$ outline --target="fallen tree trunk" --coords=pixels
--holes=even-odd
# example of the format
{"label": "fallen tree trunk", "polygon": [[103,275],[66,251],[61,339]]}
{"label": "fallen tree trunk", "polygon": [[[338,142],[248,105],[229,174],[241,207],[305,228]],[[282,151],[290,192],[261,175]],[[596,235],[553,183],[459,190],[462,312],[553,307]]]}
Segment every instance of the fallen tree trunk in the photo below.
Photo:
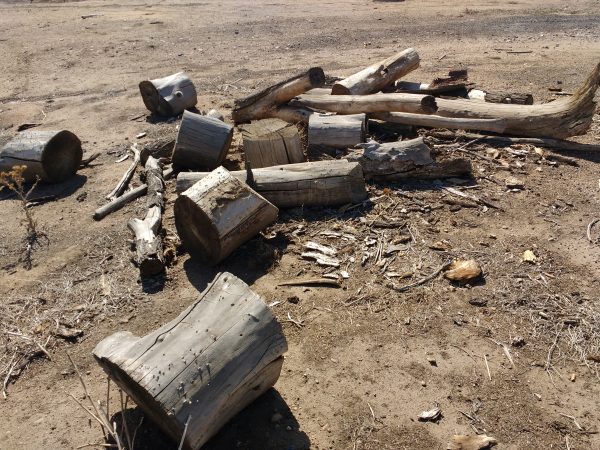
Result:
{"label": "fallen tree trunk", "polygon": [[219,273],[200,295],[199,299],[186,309],[175,319],[143,337],[138,337],[127,331],[118,332],[104,339],[93,350],[94,358],[104,370],[136,403],[150,419],[176,442],[183,440],[183,449],[197,450],[234,416],[275,384],[279,377],[287,344],[280,325],[261,297],[256,294],[240,279],[229,273]]}
{"label": "fallen tree trunk", "polygon": [[263,119],[243,126],[242,131],[245,160],[250,163],[253,169],[278,165],[304,162],[305,158],[299,133],[297,127],[279,119]]}
{"label": "fallen tree trunk", "polygon": [[485,91],[484,101],[491,103],[515,104],[526,105],[533,105],[533,95],[529,93],[506,92],[504,91]]}
{"label": "fallen tree trunk", "polygon": [[163,78],[152,80],[146,80],[139,83],[140,92],[145,105],[152,113],[156,113],[163,116],[174,116],[180,114],[186,109],[193,107],[197,104],[197,95],[194,84],[185,72],[180,72]]}
{"label": "fallen tree trunk", "polygon": [[343,80],[337,82],[333,85],[331,93],[334,95],[360,95],[371,94],[376,92],[391,84],[408,73],[418,68],[420,62],[418,53],[414,49],[409,48],[386,59],[380,62],[370,66],[358,72]]}
{"label": "fallen tree trunk", "polygon": [[367,126],[365,114],[345,115],[336,115],[315,113],[309,118],[308,135],[308,142],[309,146],[324,146],[336,148],[346,148],[353,147],[358,144],[365,141],[365,135]]}
{"label": "fallen tree trunk", "polygon": [[179,195],[175,203],[175,221],[178,233],[185,248],[192,254],[200,257],[211,264],[217,264],[228,256],[237,248],[277,219],[278,209],[259,194],[233,176],[224,167],[220,167]]}
{"label": "fallen tree trunk", "polygon": [[147,160],[145,167],[146,180],[147,186],[147,202],[148,210],[144,219],[142,220],[136,218],[132,219],[128,222],[128,228],[135,234],[136,256],[135,261],[140,271],[141,277],[146,277],[156,275],[164,271],[164,261],[162,241],[160,234],[160,230],[162,222],[162,211],[164,207],[164,184],[162,168],[154,157],[150,156]]}
{"label": "fallen tree trunk", "polygon": [[[310,69],[304,73],[283,81],[246,98],[235,101],[232,118],[236,124],[258,119],[277,117],[287,120],[280,116],[278,108],[297,96],[313,88],[322,86],[325,81],[325,75],[321,68],[316,67]],[[282,113],[289,118],[291,111],[286,110]],[[298,117],[295,113],[293,117]]]}
{"label": "fallen tree trunk", "polygon": [[435,115],[431,115],[391,112],[384,112],[382,113],[375,113],[369,114],[369,117],[375,119],[387,122],[399,123],[408,125],[437,128],[457,129],[468,130],[479,130],[500,133],[504,132],[506,125],[506,121],[502,119],[480,119],[458,118],[451,118]]}
{"label": "fallen tree trunk", "polygon": [[600,64],[598,64],[580,89],[570,98],[539,105],[518,105],[496,104],[460,99],[447,100],[439,98],[437,102],[438,109],[437,114],[445,117],[489,119],[504,119],[506,123],[505,133],[517,136],[551,138],[564,138],[570,136],[585,134],[591,124],[596,105],[594,101],[594,97],[600,81]]}
{"label": "fallen tree trunk", "polygon": [[80,167],[83,153],[81,146],[81,142],[77,136],[68,130],[58,131],[36,131],[25,131],[20,133],[0,150],[0,171],[8,172],[15,166],[26,166],[23,176],[26,182],[34,182],[38,178],[45,182],[54,183],[61,182],[73,176]]}
{"label": "fallen tree trunk", "polygon": [[[366,199],[367,195],[362,168],[358,163],[345,160],[330,160],[269,167],[252,170],[254,189],[279,208],[306,206],[333,206],[351,203],[357,203]],[[177,178],[177,193],[183,192],[207,176],[207,172],[190,172],[179,174]],[[246,182],[247,171],[232,171],[231,174],[241,181]]]}

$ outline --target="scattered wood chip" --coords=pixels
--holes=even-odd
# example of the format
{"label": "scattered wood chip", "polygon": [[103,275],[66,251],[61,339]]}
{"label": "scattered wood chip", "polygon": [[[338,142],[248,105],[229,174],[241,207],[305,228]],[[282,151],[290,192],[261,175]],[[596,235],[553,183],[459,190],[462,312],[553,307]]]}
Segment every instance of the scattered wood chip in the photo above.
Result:
{"label": "scattered wood chip", "polygon": [[53,334],[57,337],[67,340],[73,340],[83,335],[83,330],[72,328],[62,325],[60,325]]}
{"label": "scattered wood chip", "polygon": [[448,445],[446,450],[483,450],[488,449],[497,444],[497,440],[495,438],[484,435],[454,435]]}
{"label": "scattered wood chip", "polygon": [[140,139],[146,136],[147,134],[146,132],[142,132],[136,135],[137,140],[138,139]]}
{"label": "scattered wood chip", "polygon": [[507,188],[512,189],[521,190],[525,188],[525,187],[524,183],[520,180],[514,177],[510,177],[505,180],[505,184]]}
{"label": "scattered wood chip", "polygon": [[340,267],[340,261],[336,258],[331,257],[318,252],[305,252],[301,254],[302,258],[308,259],[315,260],[318,265],[333,267]]}
{"label": "scattered wood chip", "polygon": [[461,282],[465,283],[474,280],[482,275],[482,270],[480,266],[476,261],[471,259],[472,260],[456,260],[451,263],[444,274],[444,277],[452,281]]}
{"label": "scattered wood chip", "polygon": [[421,412],[418,417],[419,422],[420,421],[430,421],[434,422],[440,420],[442,417],[442,412],[440,408],[438,407],[433,408],[433,409]]}
{"label": "scattered wood chip", "polygon": [[525,262],[533,264],[537,261],[537,257],[533,252],[532,250],[527,250],[523,253],[522,257],[522,261]]}
{"label": "scattered wood chip", "polygon": [[314,250],[328,256],[334,256],[337,254],[337,250],[334,248],[330,246],[321,245],[321,244],[311,241],[304,243],[304,247],[310,250]]}

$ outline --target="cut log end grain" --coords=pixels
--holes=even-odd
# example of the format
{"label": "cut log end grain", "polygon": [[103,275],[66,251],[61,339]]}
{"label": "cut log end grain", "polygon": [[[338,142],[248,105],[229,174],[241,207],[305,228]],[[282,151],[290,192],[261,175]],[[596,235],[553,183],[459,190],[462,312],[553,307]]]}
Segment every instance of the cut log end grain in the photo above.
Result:
{"label": "cut log end grain", "polygon": [[168,117],[180,114],[186,109],[190,108],[196,105],[197,101],[197,95],[195,86],[186,73],[181,72],[163,78],[151,80],[145,80],[139,83],[139,89],[145,106],[153,113]]}

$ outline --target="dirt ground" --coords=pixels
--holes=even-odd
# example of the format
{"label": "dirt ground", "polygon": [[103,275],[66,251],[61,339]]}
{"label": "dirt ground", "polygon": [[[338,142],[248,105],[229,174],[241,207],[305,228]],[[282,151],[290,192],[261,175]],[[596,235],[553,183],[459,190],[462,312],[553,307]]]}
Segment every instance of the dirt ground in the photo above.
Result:
{"label": "dirt ground", "polygon": [[[555,1],[319,1],[209,0],[202,2],[151,1],[139,2],[0,2],[0,76],[0,139],[6,142],[23,122],[39,122],[42,129],[69,129],[82,139],[85,153],[102,152],[102,156],[67,183],[38,187],[35,195],[57,195],[57,199],[31,209],[50,243],[34,253],[34,267],[28,272],[18,262],[24,230],[17,200],[0,196],[0,381],[4,380],[14,358],[20,358],[37,343],[45,343],[51,359],[38,354],[7,386],[8,397],[0,400],[0,449],[66,449],[104,442],[99,429],[68,395],[83,396],[79,381],[67,359],[67,350],[82,370],[93,397],[106,401],[106,377],[90,354],[98,341],[120,329],[142,335],[171,319],[194,300],[217,271],[230,271],[243,279],[269,303],[280,301],[272,310],[282,322],[289,346],[281,378],[273,389],[230,422],[205,449],[443,449],[453,434],[481,432],[497,438],[499,449],[600,449],[600,365],[589,358],[600,355],[600,317],[599,280],[600,246],[587,240],[586,226],[598,215],[600,155],[579,152],[580,167],[536,161],[532,150],[526,156],[500,149],[498,159],[509,164],[509,171],[474,155],[475,187],[467,192],[487,197],[503,209],[451,208],[439,184],[369,185],[371,202],[353,209],[298,209],[282,211],[279,221],[216,268],[207,268],[179,251],[164,280],[141,283],[131,259],[127,219],[144,214],[141,200],[96,223],[91,217],[130,162],[114,163],[141,132],[147,132],[142,144],[158,136],[175,136],[177,122],[152,124],[136,88],[139,81],[185,70],[193,78],[199,93],[199,109],[217,108],[229,116],[233,100],[313,66],[321,66],[328,75],[345,75],[406,47],[418,49],[422,67],[406,79],[426,82],[456,66],[467,66],[471,80],[481,87],[532,92],[537,102],[555,99],[550,86],[573,92],[600,59],[600,4],[597,0]],[[309,239],[341,249],[349,276],[341,288],[277,287],[277,283],[301,275],[323,275],[324,269],[300,258],[301,245]],[[405,285],[429,274],[449,258],[476,258],[486,276],[473,286],[453,285],[441,277],[401,294],[389,289],[386,284]],[[361,266],[362,255],[408,232],[411,242],[383,267],[371,259]],[[177,448],[147,420],[139,430],[138,449]],[[56,320],[84,330],[77,342],[66,342],[48,334]],[[168,243],[176,242],[173,220],[174,185],[170,181],[165,223]],[[418,423],[417,416],[438,403],[444,415],[438,423]],[[600,143],[600,116],[596,114],[590,132],[578,141]],[[370,227],[375,219],[407,221],[403,230]],[[523,180],[525,188],[514,193],[503,185],[509,175]],[[242,161],[238,140],[226,166],[234,168]],[[138,422],[141,412],[130,406],[125,413],[132,424]],[[538,258],[532,265],[521,261],[524,250],[532,250]],[[118,411],[118,393],[112,390],[110,411]],[[486,145],[473,145],[473,154],[488,155]],[[385,278],[391,272],[412,274],[407,279]],[[506,343],[513,365],[500,343]]]}

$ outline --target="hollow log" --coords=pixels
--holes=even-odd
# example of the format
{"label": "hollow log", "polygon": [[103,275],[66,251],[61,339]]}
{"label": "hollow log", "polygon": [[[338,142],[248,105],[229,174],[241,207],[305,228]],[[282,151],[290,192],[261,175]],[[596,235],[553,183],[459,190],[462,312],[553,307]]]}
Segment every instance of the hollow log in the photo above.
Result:
{"label": "hollow log", "polygon": [[175,319],[143,337],[138,337],[127,331],[120,331],[102,340],[93,350],[93,355],[100,366],[136,403],[151,421],[169,435],[176,442],[180,442],[184,433],[183,449],[198,450],[234,416],[275,384],[279,377],[287,344],[280,325],[262,298],[256,294],[240,279],[229,273],[219,273],[198,298]]}
{"label": "hollow log", "polygon": [[365,114],[343,115],[336,115],[315,113],[309,118],[308,137],[308,142],[310,146],[324,146],[336,148],[345,148],[352,147],[364,141],[367,126]]}
{"label": "hollow log", "polygon": [[71,132],[66,130],[58,131],[43,131],[33,130],[21,132],[0,150],[0,171],[9,171],[15,166],[26,166],[23,176],[26,182],[33,182],[38,178],[45,182],[54,183],[61,182],[73,176],[81,165],[83,153],[80,139]]}
{"label": "hollow log", "polygon": [[[362,169],[359,163],[343,160],[330,160],[276,166],[252,170],[254,184],[253,188],[269,201],[279,208],[307,206],[335,206],[350,203],[357,203],[367,199],[367,194]],[[177,192],[180,193],[188,189],[197,182],[207,176],[208,172],[183,172],[177,176]],[[232,171],[231,174],[241,181],[246,182],[247,171]]]}
{"label": "hollow log", "polygon": [[380,62],[370,66],[358,72],[343,80],[337,82],[333,85],[331,94],[335,95],[359,95],[372,94],[393,83],[400,78],[419,67],[420,60],[417,52],[413,49],[409,48],[386,59]]}
{"label": "hollow log", "polygon": [[184,247],[192,254],[200,257],[210,264],[217,264],[228,256],[238,247],[276,220],[279,210],[266,199],[229,173],[226,169],[220,167],[179,195],[174,206],[176,227]]}
{"label": "hollow log", "polygon": [[196,114],[188,111],[184,111],[172,157],[172,161],[177,170],[184,169],[215,169],[223,162],[230,147],[233,136],[233,127],[217,119]]}
{"label": "hollow log", "polygon": [[382,113],[375,113],[369,114],[369,118],[390,122],[416,126],[438,128],[488,131],[490,132],[503,133],[506,127],[506,121],[503,119],[480,119],[458,118],[451,118],[435,115],[431,115],[391,112],[384,112]]}
{"label": "hollow log", "polygon": [[128,223],[128,227],[135,235],[136,256],[135,259],[136,264],[139,268],[141,276],[146,277],[156,275],[164,271],[165,264],[164,259],[162,241],[160,234],[160,230],[162,223],[162,213],[164,206],[164,188],[163,171],[159,164],[158,160],[151,156],[146,161],[145,169],[147,188],[147,206],[148,210],[144,219],[142,220],[135,218],[131,219]]}
{"label": "hollow log", "polygon": [[[312,88],[319,87],[323,85],[325,81],[325,76],[323,70],[318,67],[310,69],[306,72],[278,83],[246,98],[235,101],[232,117],[235,123],[243,123],[258,119],[278,117],[288,121],[279,115],[278,108],[286,103],[290,100]],[[283,114],[289,118],[291,111],[288,110]]]}
{"label": "hollow log", "polygon": [[299,133],[297,127],[279,119],[263,119],[243,126],[242,131],[245,160],[251,164],[252,169],[286,164],[304,162],[305,158]]}
{"label": "hollow log", "polygon": [[533,105],[533,95],[529,93],[508,92],[502,91],[485,91],[484,101],[491,103],[515,104],[526,105]]}
{"label": "hollow log", "polygon": [[529,137],[556,138],[560,139],[577,135],[585,134],[591,125],[596,106],[594,97],[600,81],[600,65],[599,63],[584,83],[572,97],[538,105],[522,105],[498,104],[461,99],[437,99],[438,115],[446,117],[456,117],[486,119],[503,119],[507,122],[504,133],[518,136]]}
{"label": "hollow log", "polygon": [[149,111],[166,117],[175,116],[181,113],[186,109],[194,107],[197,103],[197,96],[195,87],[188,75],[183,72],[180,72],[163,78],[152,80],[146,80],[139,83],[140,92],[145,105]]}

